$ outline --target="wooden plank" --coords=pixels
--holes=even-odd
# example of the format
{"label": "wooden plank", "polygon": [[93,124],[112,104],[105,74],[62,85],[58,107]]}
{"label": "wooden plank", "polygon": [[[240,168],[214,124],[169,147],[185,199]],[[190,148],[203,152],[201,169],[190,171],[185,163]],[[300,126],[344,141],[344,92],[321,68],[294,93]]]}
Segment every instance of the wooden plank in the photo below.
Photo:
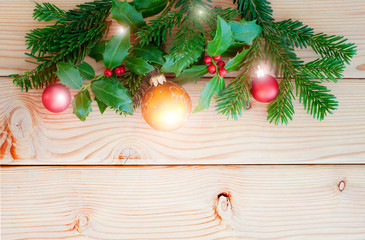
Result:
{"label": "wooden plank", "polygon": [[[296,114],[289,126],[276,126],[266,121],[266,104],[256,102],[252,102],[252,109],[244,113],[244,116],[237,121],[231,120],[227,121],[225,117],[216,113],[212,102],[210,110],[191,115],[185,126],[177,131],[166,133],[152,130],[143,119],[139,108],[133,117],[122,117],[108,109],[102,116],[94,103],[93,111],[85,122],[78,120],[72,113],[72,106],[60,114],[52,114],[43,107],[41,101],[41,91],[31,91],[27,94],[21,93],[19,89],[13,86],[10,78],[0,78],[0,160],[2,164],[154,164],[249,164],[326,163],[365,163],[365,85],[365,81],[344,79],[337,84],[330,83],[326,84],[339,99],[339,108],[334,115],[329,116],[322,122],[314,119],[304,111],[301,104],[295,103]],[[185,87],[191,98],[195,107],[201,91],[207,81],[202,81],[197,84],[187,84]]]}
{"label": "wooden plank", "polygon": [[[318,32],[324,32],[330,34],[343,35],[358,46],[358,54],[344,72],[344,76],[348,78],[365,78],[365,18],[363,17],[365,9],[365,1],[361,0],[353,0],[345,2],[341,0],[315,0],[299,1],[271,0],[274,11],[274,17],[278,20],[282,20],[291,18],[300,20],[314,28]],[[0,4],[0,76],[6,76],[12,73],[20,73],[34,68],[34,64],[23,62],[30,59],[23,54],[26,50],[24,35],[31,29],[44,26],[48,23],[40,23],[32,20],[32,13],[34,6],[33,0],[18,0],[14,1],[1,1]],[[83,3],[85,0],[49,0],[64,9],[70,9],[74,8],[76,4]],[[311,50],[298,50],[297,54],[307,61],[314,59],[315,55]],[[235,7],[232,1],[224,0],[214,0],[212,5],[215,7]],[[87,60],[92,62],[98,73],[102,72],[104,68],[102,63],[97,64],[90,59]],[[118,27],[115,21],[111,29],[110,34],[115,34]],[[39,3],[45,0],[40,0]]]}
{"label": "wooden plank", "polygon": [[[128,239],[319,239],[365,239],[365,165],[353,166],[349,165],[337,166],[242,166],[124,167],[15,167],[1,168],[1,221],[2,239],[8,239]],[[226,193],[226,197],[220,193]]]}

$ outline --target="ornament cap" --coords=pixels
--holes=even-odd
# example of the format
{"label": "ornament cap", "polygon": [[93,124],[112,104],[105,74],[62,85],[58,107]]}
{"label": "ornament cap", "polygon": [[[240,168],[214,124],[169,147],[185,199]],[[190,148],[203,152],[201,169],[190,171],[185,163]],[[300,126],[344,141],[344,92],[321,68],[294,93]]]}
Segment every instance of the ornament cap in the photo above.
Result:
{"label": "ornament cap", "polygon": [[165,76],[163,75],[165,74],[160,73],[162,74],[159,74],[155,75],[150,78],[150,84],[156,87],[160,84],[162,85],[163,83],[167,81]]}

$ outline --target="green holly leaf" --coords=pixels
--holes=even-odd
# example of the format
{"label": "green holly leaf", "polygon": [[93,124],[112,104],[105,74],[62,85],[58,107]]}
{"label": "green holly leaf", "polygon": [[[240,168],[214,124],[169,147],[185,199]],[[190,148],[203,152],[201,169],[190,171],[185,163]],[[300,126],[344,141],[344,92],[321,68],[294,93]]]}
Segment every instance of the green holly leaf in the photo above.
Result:
{"label": "green holly leaf", "polygon": [[208,73],[208,69],[206,65],[195,65],[183,71],[174,81],[180,84],[184,84],[186,83],[195,81],[195,82]]}
{"label": "green holly leaf", "polygon": [[152,65],[148,64],[146,60],[132,56],[128,56],[125,60],[126,67],[131,71],[137,74],[141,75],[145,75],[145,74],[154,70],[154,68]]}
{"label": "green holly leaf", "polygon": [[249,51],[249,49],[244,49],[242,52],[238,53],[237,54],[234,58],[229,60],[225,67],[227,71],[227,72],[238,71],[241,66],[242,62],[244,59],[246,55]]}
{"label": "green holly leaf", "polygon": [[207,53],[211,56],[217,56],[222,54],[223,53],[232,45],[234,37],[230,24],[228,23],[223,19],[219,16],[217,18],[217,31],[215,36],[213,40],[208,42],[207,51]]}
{"label": "green holly leaf", "polygon": [[76,66],[76,67],[79,71],[81,75],[84,80],[90,80],[94,78],[95,77],[95,73],[93,68],[92,67],[92,66],[85,62],[82,62],[82,63]]}
{"label": "green holly leaf", "polygon": [[91,89],[97,99],[101,101],[106,105],[113,108],[118,109],[122,109],[127,112],[133,114],[133,102],[129,94],[127,89],[123,85],[121,82],[113,83],[106,78],[102,78],[97,80],[92,81],[91,85]]}
{"label": "green holly leaf", "polygon": [[168,0],[134,0],[133,3],[133,4],[138,11],[141,12],[144,18],[152,16],[157,14],[161,12],[166,7]]}
{"label": "green holly leaf", "polygon": [[118,34],[114,36],[112,36],[108,43],[106,45],[104,55],[103,54],[104,62],[106,68],[113,69],[121,64],[125,57],[129,54],[128,51],[132,46],[130,43],[130,37],[129,26],[125,31]]}
{"label": "green holly leaf", "polygon": [[133,48],[133,54],[137,57],[144,59],[152,63],[163,65],[164,63],[165,62],[163,57],[164,53],[162,50],[155,46],[151,45],[147,45],[142,47],[139,45],[138,45]]}
{"label": "green holly leaf", "polygon": [[259,25],[257,25],[255,20],[253,21],[247,21],[243,19],[243,21],[237,22],[232,22],[231,25],[232,30],[234,33],[234,40],[237,41],[243,42],[249,45],[252,45],[252,41],[261,33],[262,29]]}
{"label": "green holly leaf", "polygon": [[189,66],[185,58],[182,57],[178,58],[174,58],[174,56],[170,55],[166,55],[165,57],[166,61],[164,65],[162,66],[161,71],[161,72],[168,73],[175,73],[176,77],[177,75],[178,77],[182,70]]}
{"label": "green holly leaf", "polygon": [[142,13],[138,12],[135,7],[134,7],[127,2],[122,2],[118,0],[113,0],[112,3],[112,18],[113,18],[120,24],[125,26],[129,26],[132,30],[132,32],[134,32],[147,23],[145,21],[143,18]]}
{"label": "green holly leaf", "polygon": [[60,82],[68,87],[75,89],[80,89],[82,86],[82,78],[80,74],[78,69],[74,67],[71,63],[67,62],[58,62],[57,65],[57,70],[56,74],[57,76],[60,80]]}
{"label": "green holly leaf", "polygon": [[107,105],[103,103],[103,102],[99,100],[95,97],[94,99],[97,103],[98,106],[101,113],[102,114],[104,113],[107,108]]}
{"label": "green holly leaf", "polygon": [[92,101],[88,89],[86,89],[79,92],[79,93],[74,96],[74,99],[72,103],[73,107],[73,112],[81,121],[85,121],[90,112],[92,112],[91,103]]}
{"label": "green holly leaf", "polygon": [[89,56],[93,58],[97,62],[101,61],[103,60],[103,56],[105,49],[107,41],[102,41],[101,43],[96,45],[96,46],[91,49],[88,55]]}
{"label": "green holly leaf", "polygon": [[201,95],[198,101],[198,104],[194,110],[193,113],[196,113],[209,108],[210,103],[211,99],[216,92],[218,94],[223,90],[224,86],[224,78],[217,76],[215,76],[209,81],[205,87],[201,92]]}

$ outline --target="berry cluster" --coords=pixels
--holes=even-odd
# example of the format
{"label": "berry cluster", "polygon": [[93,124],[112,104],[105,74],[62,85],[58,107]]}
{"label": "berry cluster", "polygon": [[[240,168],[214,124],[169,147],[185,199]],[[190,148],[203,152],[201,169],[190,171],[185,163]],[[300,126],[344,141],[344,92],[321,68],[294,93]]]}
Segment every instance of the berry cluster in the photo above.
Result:
{"label": "berry cluster", "polygon": [[[221,59],[221,55],[220,55],[212,57],[208,56],[206,56],[204,57],[204,61],[206,64],[210,64],[208,66],[208,72],[212,74],[216,73],[217,69],[217,65],[219,67],[218,72],[221,77],[223,77],[227,74],[227,70],[224,68],[225,64],[225,62],[220,60]],[[217,63],[213,62],[215,61],[219,61]]]}
{"label": "berry cluster", "polygon": [[[114,72],[116,75],[120,75],[125,73],[125,69],[124,66],[121,65],[121,66],[114,68]],[[104,75],[107,77],[108,77],[112,76],[113,72],[111,69],[107,69],[104,71]]]}

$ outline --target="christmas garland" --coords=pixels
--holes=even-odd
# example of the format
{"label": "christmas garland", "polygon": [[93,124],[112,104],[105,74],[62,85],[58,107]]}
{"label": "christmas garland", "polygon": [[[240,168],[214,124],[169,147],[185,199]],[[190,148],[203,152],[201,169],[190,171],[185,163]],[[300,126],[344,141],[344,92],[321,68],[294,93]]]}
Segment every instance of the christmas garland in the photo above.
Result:
{"label": "christmas garland", "polygon": [[[296,20],[274,21],[270,4],[267,0],[235,0],[238,9],[211,8],[210,1],[196,0],[135,0],[131,2],[115,0],[94,0],[96,1],[78,5],[76,10],[65,11],[50,3],[36,4],[33,16],[35,20],[55,23],[46,27],[32,30],[26,35],[26,43],[31,51],[27,55],[33,58],[37,66],[33,71],[26,72],[22,75],[13,74],[15,84],[26,91],[51,86],[58,80],[67,87],[81,90],[74,97],[72,104],[74,114],[84,122],[91,111],[91,89],[102,114],[108,106],[121,114],[133,114],[134,109],[139,106],[142,100],[144,86],[150,84],[149,78],[157,73],[174,73],[174,86],[198,80],[209,72],[214,75],[202,91],[194,112],[198,112],[209,108],[211,98],[215,95],[217,112],[230,118],[237,119],[249,104],[251,96],[262,102],[270,102],[267,109],[269,121],[278,124],[287,124],[294,114],[293,100],[297,97],[309,114],[320,120],[337,108],[338,102],[322,82],[329,81],[335,82],[342,77],[342,72],[356,52],[356,46],[342,37],[327,35],[323,33],[314,33],[313,29]],[[305,63],[296,56],[294,48],[311,48],[320,56],[316,60]],[[256,73],[260,63],[269,64],[275,75],[283,79],[279,84],[272,76],[257,77]],[[83,60],[87,55],[98,61],[103,61],[106,68],[104,74],[96,76],[93,68]],[[120,24],[120,32],[109,39],[105,39],[110,27],[109,14]],[[231,81],[226,83],[224,78],[227,73],[238,71],[237,76]],[[43,93],[45,103],[54,89]],[[159,15],[146,23],[145,19],[155,15]],[[226,63],[221,60],[221,56],[229,58]],[[166,42],[171,39],[171,46],[166,47]],[[188,113],[192,109],[186,104]],[[62,111],[55,107],[54,112]],[[83,80],[92,80],[85,84]],[[131,38],[136,40],[131,45]],[[184,97],[184,102],[191,100]],[[62,86],[56,86],[62,91]]]}

